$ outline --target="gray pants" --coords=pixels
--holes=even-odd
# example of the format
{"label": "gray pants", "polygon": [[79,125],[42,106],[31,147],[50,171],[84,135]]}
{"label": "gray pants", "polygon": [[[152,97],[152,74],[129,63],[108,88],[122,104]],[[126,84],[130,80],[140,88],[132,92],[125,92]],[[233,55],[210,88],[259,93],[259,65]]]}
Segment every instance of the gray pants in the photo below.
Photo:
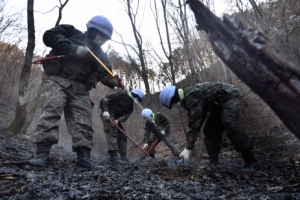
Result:
{"label": "gray pants", "polygon": [[[113,125],[107,120],[101,117],[103,125],[104,130],[106,135],[106,139],[109,153],[111,151],[117,150],[120,153],[127,153],[127,137]],[[118,126],[124,131],[125,131],[124,128],[121,123],[118,123]],[[102,112],[101,115],[102,116]],[[111,118],[113,118],[112,116]]]}
{"label": "gray pants", "polygon": [[59,122],[63,111],[64,112],[66,124],[69,132],[72,137],[72,147],[74,151],[78,148],[85,147],[91,149],[93,146],[93,134],[94,132],[92,126],[92,110],[93,104],[89,96],[89,92],[87,88],[83,85],[79,84],[73,84],[66,88],[61,85],[55,81],[49,80],[44,80],[42,87],[42,92],[40,98],[40,103],[42,110],[42,112],[36,128],[34,132],[34,136],[33,141],[35,143],[45,142],[49,142],[54,144],[58,144],[59,134]]}

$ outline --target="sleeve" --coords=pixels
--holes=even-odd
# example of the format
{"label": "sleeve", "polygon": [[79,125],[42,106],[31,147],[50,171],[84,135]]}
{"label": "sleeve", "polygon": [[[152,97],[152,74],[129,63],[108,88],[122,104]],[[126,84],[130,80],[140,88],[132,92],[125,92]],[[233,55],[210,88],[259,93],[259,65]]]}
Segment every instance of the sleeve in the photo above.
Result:
{"label": "sleeve", "polygon": [[192,95],[186,98],[186,105],[188,113],[189,123],[188,121],[189,128],[186,138],[186,149],[191,150],[193,147],[197,139],[201,129],[206,113],[204,110],[205,103],[205,99],[203,98],[197,98]]}
{"label": "sleeve", "polygon": [[68,39],[69,36],[76,30],[74,26],[70,25],[60,25],[46,31],[45,32],[43,35],[43,40],[44,44],[48,47],[51,47],[53,50],[59,54],[75,54],[76,51],[78,46]]}
{"label": "sleeve", "polygon": [[118,93],[116,92],[114,93],[108,94],[101,100],[100,105],[100,106],[103,110],[103,112],[105,111],[109,111],[109,106],[112,101],[118,97]]}
{"label": "sleeve", "polygon": [[163,131],[165,131],[167,133],[169,131],[170,127],[170,123],[168,119],[161,113],[158,113],[157,116],[161,122],[161,126],[163,127]]}
{"label": "sleeve", "polygon": [[119,122],[124,122],[129,118],[133,111],[133,107],[132,105],[132,109],[131,109],[126,112],[120,117],[117,119]]}
{"label": "sleeve", "polygon": [[149,140],[151,131],[150,125],[149,127],[148,122],[146,122],[144,130],[144,137],[143,142],[149,144]]}
{"label": "sleeve", "polygon": [[[104,85],[110,88],[114,88],[114,86],[109,83],[109,81],[112,77],[107,71],[100,63],[96,62],[95,63],[96,67],[98,70],[99,71],[97,80],[99,81]],[[112,67],[110,63],[109,59],[106,53],[100,48],[100,53],[99,51],[98,57],[101,61],[107,68],[109,71],[113,73],[112,71]]]}

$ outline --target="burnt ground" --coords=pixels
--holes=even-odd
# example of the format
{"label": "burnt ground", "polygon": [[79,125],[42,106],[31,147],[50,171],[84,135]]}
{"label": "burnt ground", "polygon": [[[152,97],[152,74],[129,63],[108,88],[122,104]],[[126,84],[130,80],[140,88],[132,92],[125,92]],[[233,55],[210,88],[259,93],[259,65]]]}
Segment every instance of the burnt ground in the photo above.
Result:
{"label": "burnt ground", "polygon": [[[210,169],[208,165],[208,160],[204,159],[192,167],[184,166],[179,166],[173,169],[169,168],[167,164],[167,159],[161,159],[157,161],[147,158],[134,168],[131,174],[127,177],[128,173],[133,169],[133,165],[121,166],[111,164],[105,156],[94,161],[106,167],[103,171],[87,171],[75,165],[75,153],[70,152],[59,146],[54,146],[51,151],[51,164],[46,167],[26,165],[0,165],[0,199],[53,199],[57,200],[68,199],[259,199],[263,200],[274,199],[300,199],[300,149],[299,140],[289,133],[275,130],[267,136],[252,138],[255,144],[255,154],[262,168],[259,172],[248,174],[241,174],[237,171],[243,164],[241,157],[230,147],[224,147],[220,156],[221,164],[217,172]],[[28,140],[22,137],[12,136],[2,129],[0,133],[0,162],[9,162],[29,159],[34,156],[35,146]]]}

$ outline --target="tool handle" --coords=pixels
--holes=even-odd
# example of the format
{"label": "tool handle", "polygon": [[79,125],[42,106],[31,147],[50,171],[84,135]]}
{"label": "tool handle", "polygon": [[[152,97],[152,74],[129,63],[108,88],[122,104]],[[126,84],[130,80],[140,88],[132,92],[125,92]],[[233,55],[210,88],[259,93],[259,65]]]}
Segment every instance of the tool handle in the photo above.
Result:
{"label": "tool handle", "polygon": [[148,156],[150,156],[147,151],[146,151],[142,148],[135,142],[134,141],[131,137],[122,130],[117,124],[113,123],[113,120],[109,119],[109,120],[113,126],[114,126],[122,132],[128,139],[142,151]]}
{"label": "tool handle", "polygon": [[158,142],[158,139],[155,140],[155,141],[150,147],[147,151],[149,154],[151,151]]}

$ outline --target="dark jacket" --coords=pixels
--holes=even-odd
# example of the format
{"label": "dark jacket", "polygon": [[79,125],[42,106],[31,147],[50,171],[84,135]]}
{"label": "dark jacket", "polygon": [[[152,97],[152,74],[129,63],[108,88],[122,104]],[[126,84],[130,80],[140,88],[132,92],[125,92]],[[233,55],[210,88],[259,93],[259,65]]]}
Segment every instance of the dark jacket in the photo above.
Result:
{"label": "dark jacket", "polygon": [[102,111],[102,112],[107,111],[109,112],[113,119],[115,119],[119,121],[120,122],[125,122],[129,117],[132,113],[134,108],[134,100],[129,95],[127,91],[126,90],[122,90],[117,92],[116,92],[109,94],[108,94],[102,99],[101,100],[99,106]]}
{"label": "dark jacket", "polygon": [[[81,33],[71,25],[60,25],[46,31],[43,36],[43,40],[45,45],[52,48],[50,55],[75,55],[71,56],[57,59],[60,67],[58,73],[51,76],[50,77],[56,81],[61,82],[75,81],[85,85],[90,89],[95,86],[98,81],[108,87],[113,88],[113,87],[108,81],[111,77],[107,71],[103,68],[93,56],[89,54],[81,58],[75,56],[78,46],[87,46],[106,66],[111,71],[111,66],[108,59],[107,54],[103,52],[101,48],[88,39],[87,33]],[[69,83],[61,83],[65,85]]]}
{"label": "dark jacket", "polygon": [[235,87],[229,84],[218,82],[206,82],[204,83],[200,83],[183,89],[184,93],[184,97],[181,101],[181,106],[185,108],[188,112],[189,122],[189,129],[187,133],[187,138],[186,149],[192,149],[197,138],[204,120],[208,112],[213,111],[217,107],[221,106],[230,98],[242,98],[242,93]]}
{"label": "dark jacket", "polygon": [[[158,113],[154,114],[154,120],[155,124],[154,123],[150,121],[146,121],[145,127],[144,130],[145,130],[144,134],[144,138],[143,142],[149,144],[150,137],[151,133],[158,136],[161,134],[157,132],[160,131],[164,131],[167,136],[169,134],[171,130],[170,129],[170,123],[168,119],[161,113],[157,112]],[[156,124],[156,126],[154,125]]]}

